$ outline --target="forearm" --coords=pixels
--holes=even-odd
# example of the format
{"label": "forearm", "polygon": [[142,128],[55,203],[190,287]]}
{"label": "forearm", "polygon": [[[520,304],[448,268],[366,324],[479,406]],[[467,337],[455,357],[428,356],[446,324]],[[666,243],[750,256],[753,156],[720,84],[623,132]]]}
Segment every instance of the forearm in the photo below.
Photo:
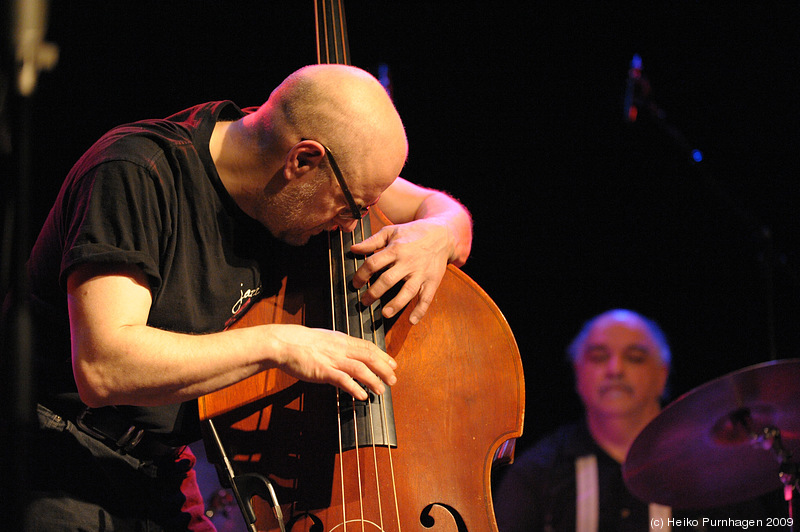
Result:
{"label": "forearm", "polygon": [[83,401],[90,406],[118,404],[153,406],[190,400],[233,384],[266,369],[277,368],[295,378],[306,381],[334,385],[361,400],[367,400],[367,394],[362,385],[379,394],[384,392],[385,384],[392,385],[396,382],[394,360],[373,343],[333,331],[286,324],[271,324],[243,328],[205,335],[188,335],[169,332],[141,325],[126,326],[106,336],[102,342],[88,342],[78,334],[73,342],[74,373]]}
{"label": "forearm", "polygon": [[448,241],[448,247],[450,251],[448,262],[460,267],[465,263],[471,251],[472,235],[472,219],[466,208],[450,196],[442,192],[432,191],[432,193],[425,197],[415,215],[415,219],[422,219],[440,223],[447,229]]}
{"label": "forearm", "polygon": [[[433,237],[442,241],[437,247],[437,254],[440,247],[445,250],[448,262],[460,266],[465,263],[470,252],[472,240],[472,219],[466,207],[444,192],[418,186],[402,178],[398,178],[382,195],[378,204],[381,209],[393,224],[403,224],[415,221],[425,220],[446,230]],[[373,250],[364,248],[364,253]]]}
{"label": "forearm", "polygon": [[101,406],[111,404],[126,404],[148,406],[174,403],[192,399],[225,387],[279,363],[280,352],[270,332],[275,326],[258,326],[205,335],[188,335],[166,331],[143,325],[122,326],[116,333],[101,340],[73,336],[73,370],[82,400],[91,406]]}
{"label": "forearm", "polygon": [[115,266],[112,273],[93,265],[76,269],[68,278],[68,295],[73,373],[82,400],[89,406],[120,404],[150,406],[182,402],[220,389],[266,369],[276,367],[298,379],[337,386],[360,399],[367,399],[367,394],[358,383],[362,383],[376,393],[383,393],[383,382],[393,385],[395,362],[374,344],[333,331],[288,324],[259,325],[203,335],[191,335],[166,331],[146,325],[152,299],[143,274],[138,268]]}

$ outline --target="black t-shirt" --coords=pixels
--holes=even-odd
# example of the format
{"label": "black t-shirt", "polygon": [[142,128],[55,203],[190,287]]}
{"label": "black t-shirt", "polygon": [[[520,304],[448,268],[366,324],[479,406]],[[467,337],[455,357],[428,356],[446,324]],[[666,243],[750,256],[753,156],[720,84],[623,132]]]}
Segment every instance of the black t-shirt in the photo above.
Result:
{"label": "black t-shirt", "polygon": [[[284,246],[238,208],[221,183],[209,151],[210,136],[217,121],[238,119],[245,114],[231,102],[216,102],[199,105],[162,120],[143,121],[115,128],[96,142],[71,170],[34,246],[29,263],[35,333],[36,386],[40,400],[46,403],[54,398],[78,400],[72,372],[66,292],[67,277],[77,266],[88,263],[131,264],[140,267],[149,280],[152,296],[148,325],[171,331],[200,334],[221,331],[246,302],[260,292],[268,258]],[[172,443],[185,443],[198,437],[196,401],[155,408],[119,407],[135,422],[167,437]]]}
{"label": "black t-shirt", "polygon": [[597,445],[592,438],[584,422],[563,426],[520,455],[505,473],[494,495],[496,517],[500,532],[553,530],[558,531],[574,531],[576,519],[576,502],[575,460],[580,456],[594,455],[597,461],[599,492],[599,531],[649,530],[649,510],[648,505],[632,496],[624,486],[620,465]]}
{"label": "black t-shirt", "polygon": [[[585,421],[564,425],[523,452],[503,473],[493,494],[495,512],[500,532],[532,532],[536,531],[571,532],[576,531],[576,458],[593,454],[597,461],[599,494],[598,507],[598,531],[603,532],[645,531],[650,529],[649,516],[649,505],[633,496],[624,484],[621,465],[600,448],[592,438]],[[671,513],[676,524],[672,530],[698,530],[732,531],[742,529],[736,525],[703,526],[703,517],[723,523],[727,520],[763,519],[781,516],[785,510],[781,505],[780,493],[774,492],[750,501],[710,509],[696,510],[675,510]],[[677,526],[697,522],[699,526]]]}

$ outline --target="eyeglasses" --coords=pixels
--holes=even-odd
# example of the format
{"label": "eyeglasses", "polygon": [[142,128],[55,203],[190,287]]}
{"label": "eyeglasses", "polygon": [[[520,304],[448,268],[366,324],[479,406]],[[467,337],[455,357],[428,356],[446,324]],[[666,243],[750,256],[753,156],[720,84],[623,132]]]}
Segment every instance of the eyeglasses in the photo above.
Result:
{"label": "eyeglasses", "polygon": [[354,199],[346,183],[342,173],[333,155],[327,146],[322,144],[327,158],[339,185],[343,193],[353,216],[346,218],[351,218],[355,220],[359,220],[366,216],[369,209],[369,205],[362,207],[359,206]]}

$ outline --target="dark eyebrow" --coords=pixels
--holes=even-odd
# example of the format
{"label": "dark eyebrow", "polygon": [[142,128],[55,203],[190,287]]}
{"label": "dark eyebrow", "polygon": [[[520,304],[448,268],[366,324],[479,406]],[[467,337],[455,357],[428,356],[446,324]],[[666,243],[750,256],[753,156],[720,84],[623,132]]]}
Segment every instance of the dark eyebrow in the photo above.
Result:
{"label": "dark eyebrow", "polygon": [[626,351],[633,350],[641,351],[651,355],[652,351],[648,346],[644,344],[640,344],[636,343],[637,344],[632,344],[626,347],[625,349]]}

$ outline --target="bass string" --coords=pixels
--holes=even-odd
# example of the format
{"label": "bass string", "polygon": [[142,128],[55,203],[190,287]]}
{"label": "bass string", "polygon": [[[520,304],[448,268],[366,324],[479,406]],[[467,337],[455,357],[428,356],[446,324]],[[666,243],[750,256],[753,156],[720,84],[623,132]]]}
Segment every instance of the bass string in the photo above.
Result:
{"label": "bass string", "polygon": [[[380,412],[383,419],[383,441],[386,447],[386,451],[390,472],[390,478],[392,489],[392,498],[394,505],[398,532],[401,528],[400,523],[398,502],[390,438],[388,429],[389,425],[386,402],[382,396],[378,396],[377,400],[380,407]],[[380,529],[384,530],[384,521],[380,482],[380,475],[378,469],[378,453],[375,434],[376,434],[372,408],[368,408],[373,460],[375,471],[376,491],[379,513]],[[370,304],[366,310],[369,316],[370,333],[372,341],[382,349],[386,346],[378,343],[379,336],[378,323],[379,318],[375,314],[377,304]],[[360,237],[360,242],[368,237],[363,218],[358,223],[355,231]],[[351,254],[353,263],[353,272],[357,269],[363,261]],[[364,319],[359,319],[360,335],[364,339]],[[357,290],[355,295],[356,301],[360,301],[361,290]],[[369,282],[363,287],[364,291],[370,287]],[[360,304],[356,303],[356,309]]]}
{"label": "bass string", "polygon": [[344,7],[341,0],[316,0],[315,5],[315,25],[317,29],[317,63],[335,63],[349,65],[350,61],[346,27],[344,16]]}
{"label": "bass string", "polygon": [[[349,335],[370,341],[382,348],[378,343],[378,318],[375,314],[377,305],[373,304],[366,308],[359,310],[359,301],[363,291],[369,288],[369,282],[351,296],[352,302],[348,297],[349,287],[352,281],[345,266],[350,261],[351,272],[355,271],[362,261],[345,249],[344,233],[337,231],[338,245],[334,253],[333,234],[329,232],[329,253],[331,277],[331,299],[333,322],[333,329],[337,330],[335,295],[339,295],[344,303],[344,332]],[[383,441],[386,445],[391,488],[390,496],[393,501],[398,532],[401,528],[399,506],[390,439],[388,431],[388,416],[386,404],[381,395],[376,397],[383,420]],[[372,437],[370,444],[374,463],[375,495],[377,500],[379,524],[380,530],[384,530],[384,522],[382,493],[378,463],[378,449],[375,422],[368,398],[367,410],[369,431]],[[360,453],[361,443],[358,436],[358,423],[355,398],[351,397],[345,400],[352,401],[354,454],[356,465],[360,519],[363,528],[365,520],[362,467]],[[339,393],[337,393],[337,419],[339,434],[339,459],[341,475],[342,507],[343,523],[347,523],[345,499],[346,489],[345,484],[344,449],[342,429],[342,406]],[[360,219],[353,234],[359,236],[361,242],[368,236],[363,223]],[[357,330],[351,329],[351,301],[353,305],[353,312],[357,312],[359,316]],[[338,282],[334,282],[334,254],[340,265]],[[369,331],[364,330],[365,315],[368,317]],[[336,294],[336,286],[340,287],[341,293]]]}
{"label": "bass string", "polygon": [[[315,5],[315,22],[317,30],[317,39],[318,63],[331,63],[350,64],[349,49],[342,0],[316,0]],[[341,278],[338,283],[343,293],[339,294],[344,302],[346,333],[355,336],[350,329],[350,302],[347,296],[349,287],[345,265],[345,257],[346,253],[343,233],[338,231],[339,240],[338,259],[341,266]],[[384,441],[387,447],[393,498],[398,528],[400,531],[400,517],[391,447],[388,431],[388,419],[386,403],[382,397],[377,397],[383,419]],[[376,492],[379,511],[380,530],[384,530],[384,521],[378,465],[378,454],[372,408],[368,404],[367,408],[376,483]],[[358,421],[355,406],[355,399],[351,397],[353,414],[353,437],[357,471],[362,531],[364,526],[363,494],[361,490],[362,480],[358,435]],[[348,521],[345,512],[345,485],[341,405],[339,392],[337,395],[337,421],[339,425],[339,459],[341,475],[342,505],[342,515],[345,526]],[[377,344],[377,331],[375,311],[376,305],[371,305],[368,309],[371,336],[370,340]],[[356,303],[353,308],[360,316],[357,337],[365,339],[363,312]],[[354,234],[360,235],[362,242],[366,236],[363,219],[358,222]],[[336,331],[336,323],[332,276],[331,281],[331,297],[334,326]],[[352,272],[358,268],[358,259],[353,257]],[[354,297],[360,299],[361,291],[357,290]],[[332,255],[329,235],[329,252],[333,261]],[[368,282],[364,289],[370,288]]]}
{"label": "bass string", "polygon": [[[349,336],[354,336],[350,323],[350,302],[348,298],[348,292],[344,236],[343,232],[337,230],[336,234],[339,246],[336,250],[339,276],[338,282],[332,282],[332,292],[339,286],[340,293],[332,294],[340,297],[344,314],[343,324],[344,328],[343,332]],[[342,519],[345,529],[348,522],[347,513],[345,476],[345,461],[342,428],[341,394],[337,392],[337,421],[339,428],[339,450],[340,478],[342,497]],[[353,415],[353,431],[354,453],[356,464],[357,483],[360,520],[363,528],[364,524],[364,516],[361,467],[359,450],[361,445],[358,436],[358,422],[355,405],[355,398],[350,398]],[[337,306],[333,297],[332,301],[333,330],[337,330],[339,320],[336,319]],[[336,268],[331,264],[332,275]]]}
{"label": "bass string", "polygon": [[[381,406],[381,414],[383,418],[383,440],[386,446],[386,451],[390,472],[390,479],[392,487],[392,496],[394,504],[397,527],[398,532],[401,530],[399,507],[391,444],[389,433],[389,424],[386,403],[381,396],[378,399]],[[375,305],[369,305],[370,323],[373,329],[373,338],[377,338],[378,331],[376,325],[378,322],[375,315]],[[373,452],[376,469],[376,482],[378,478],[377,469],[378,462],[374,436],[373,439]],[[380,510],[381,522],[381,530],[383,530],[383,509],[380,498],[380,489],[378,489],[378,501]],[[372,421],[372,409],[369,409],[370,415],[370,430],[373,436],[375,432]],[[362,241],[363,239],[363,226],[362,228]],[[359,227],[364,225],[359,222]]]}
{"label": "bass string", "polygon": [[[350,63],[346,54],[347,49],[341,12],[341,5],[336,6],[336,0],[316,0],[315,5],[315,25],[317,29],[317,63]],[[343,303],[345,316],[344,320],[345,328],[344,333],[350,335],[350,322],[345,263],[344,237],[341,231],[328,233],[330,270],[332,330],[338,330],[336,297],[340,297]],[[336,398],[339,456],[342,522],[346,531],[347,522],[344,450],[342,428],[342,397],[337,389]],[[363,496],[360,491],[361,481],[361,463],[357,463],[359,494],[359,503],[361,507],[361,518],[363,530]],[[357,426],[355,416],[355,408],[353,408],[354,417],[353,424],[355,448],[357,461],[359,447]],[[338,237],[339,245],[334,258],[334,247],[331,242],[334,234]],[[340,265],[339,271],[340,279],[334,279],[334,260]],[[336,293],[336,286],[340,287],[341,293]]]}
{"label": "bass string", "polygon": [[[329,269],[331,317],[332,321],[332,330],[337,331],[336,314],[336,284],[334,262],[334,247],[332,241],[332,233],[328,232],[328,247]],[[340,471],[344,471],[342,420],[340,399],[340,395],[337,389],[336,398],[337,421],[338,435],[338,454]],[[347,523],[346,508],[344,504],[345,498],[345,486],[342,474],[341,486],[342,508],[342,519],[343,523]],[[340,246],[343,251],[343,242],[340,236]]]}
{"label": "bass string", "polygon": [[[364,496],[362,491],[363,481],[362,477],[361,458],[359,450],[361,446],[358,436],[358,420],[356,408],[356,402],[355,398],[351,398],[352,403],[354,443],[355,448],[352,454],[356,460],[356,469],[357,473],[360,513],[362,528],[364,528]],[[358,316],[358,330],[354,332],[350,328],[350,301],[348,297],[349,287],[349,282],[352,282],[348,275],[347,268],[343,268],[342,273],[345,282],[342,285],[345,295],[346,306],[345,304],[347,330],[347,334],[361,339],[365,339],[363,324],[357,302],[360,295],[360,291],[356,290],[354,304],[354,310]],[[341,251],[342,264],[345,265],[344,233],[340,241],[342,242]],[[351,260],[351,266],[354,272],[358,264],[354,256]],[[363,238],[363,224],[360,220],[357,224],[357,230],[360,226]],[[374,450],[374,430],[370,430],[373,435],[372,441]],[[371,419],[371,410],[368,406],[367,411],[370,412],[370,421]],[[369,403],[369,393],[368,391],[367,406]],[[344,474],[342,478],[344,482]]]}

